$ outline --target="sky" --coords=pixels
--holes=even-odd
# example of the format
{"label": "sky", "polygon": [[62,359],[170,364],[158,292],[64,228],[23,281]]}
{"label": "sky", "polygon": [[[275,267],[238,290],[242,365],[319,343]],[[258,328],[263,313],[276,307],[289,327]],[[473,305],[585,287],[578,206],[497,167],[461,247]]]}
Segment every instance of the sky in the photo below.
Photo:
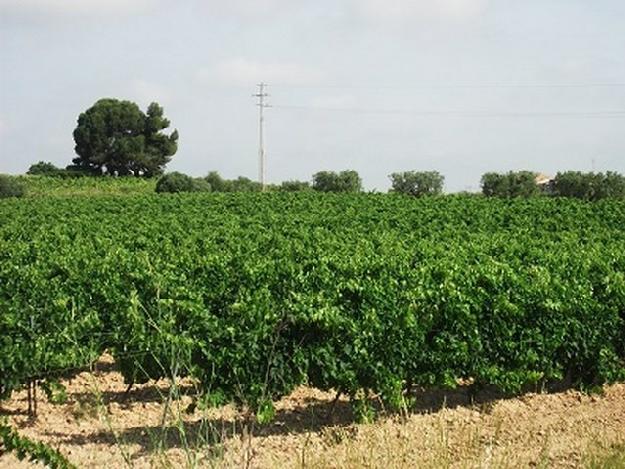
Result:
{"label": "sky", "polygon": [[616,0],[317,0],[0,0],[0,173],[22,174],[33,163],[44,159],[64,168],[74,157],[72,132],[79,114],[104,97],[132,100],[145,109],[152,100],[159,103],[180,135],[179,148],[168,168],[200,177],[215,169],[226,177],[258,177],[258,112],[253,95],[259,82],[267,82],[271,108],[266,109],[265,132],[268,181],[309,180],[315,171],[356,169],[368,190],[388,190],[390,173],[409,170],[437,170],[446,177],[446,191],[478,190],[481,175],[488,171],[531,170],[551,175],[564,170],[625,171],[625,1]]}

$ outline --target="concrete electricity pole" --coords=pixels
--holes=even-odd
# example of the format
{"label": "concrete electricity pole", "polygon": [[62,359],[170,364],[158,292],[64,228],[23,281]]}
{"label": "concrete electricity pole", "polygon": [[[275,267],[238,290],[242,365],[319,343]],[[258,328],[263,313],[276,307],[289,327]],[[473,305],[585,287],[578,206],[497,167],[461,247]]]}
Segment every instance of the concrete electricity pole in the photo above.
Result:
{"label": "concrete electricity pole", "polygon": [[261,183],[262,191],[265,191],[266,187],[266,157],[264,145],[264,109],[271,106],[265,102],[265,98],[269,97],[265,90],[266,90],[267,84],[261,82],[261,83],[257,85],[259,89],[258,93],[251,96],[258,98],[257,106],[259,107],[259,182]]}

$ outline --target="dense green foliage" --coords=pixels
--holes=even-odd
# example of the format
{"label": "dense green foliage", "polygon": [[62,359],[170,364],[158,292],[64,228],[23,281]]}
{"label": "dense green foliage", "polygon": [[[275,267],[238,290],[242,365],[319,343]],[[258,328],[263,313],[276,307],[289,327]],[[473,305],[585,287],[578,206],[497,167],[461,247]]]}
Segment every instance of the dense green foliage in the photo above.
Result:
{"label": "dense green foliage", "polygon": [[391,192],[400,193],[413,196],[438,195],[442,193],[444,181],[444,177],[438,171],[407,171],[399,173],[392,173],[389,177],[392,183]]}
{"label": "dense green foliage", "polygon": [[168,197],[152,196],[0,200],[0,391],[6,395],[32,378],[47,380],[92,361],[106,348],[111,351],[128,382],[166,376],[192,375],[214,402],[235,400],[257,408],[262,421],[271,415],[271,402],[303,382],[324,389],[339,389],[356,399],[367,390],[376,391],[391,408],[401,404],[401,392],[410,385],[454,387],[460,378],[510,391],[559,379],[577,385],[592,385],[625,378],[625,201],[601,201],[592,204],[562,198],[502,199],[467,197],[417,198],[304,192],[295,194],[174,194]]}
{"label": "dense green foliage", "polygon": [[23,184],[16,177],[4,174],[0,174],[0,198],[19,197],[24,196],[26,190]]}
{"label": "dense green foliage", "polygon": [[39,162],[34,164],[30,166],[27,172],[28,175],[49,176],[55,177],[61,175],[64,170],[56,166],[50,162],[39,161]]}
{"label": "dense green foliage", "polygon": [[227,192],[226,187],[228,181],[221,177],[221,175],[216,171],[212,171],[204,178],[208,184],[209,183],[211,187],[214,192]]}
{"label": "dense green foliage", "polygon": [[570,171],[557,174],[553,182],[553,194],[557,196],[572,197],[587,200],[597,200],[605,198],[625,198],[625,176],[614,172],[600,173],[585,173],[573,171]]}
{"label": "dense green foliage", "polygon": [[65,168],[59,168],[49,162],[41,161],[30,166],[30,167],[26,174],[30,176],[55,177],[56,178],[73,178],[101,176],[101,172],[85,166],[77,165],[70,165]]}
{"label": "dense green foliage", "polygon": [[287,181],[283,181],[277,188],[277,190],[285,192],[291,192],[306,191],[311,190],[311,186],[309,182],[305,181],[293,180],[289,180]]}
{"label": "dense green foliage", "polygon": [[31,197],[64,196],[88,196],[111,195],[134,195],[154,193],[157,178],[152,179],[129,177],[66,177],[26,176],[19,176],[15,178],[26,188],[26,196]]}
{"label": "dense green foliage", "polygon": [[505,174],[493,173],[485,173],[482,177],[481,181],[482,191],[485,196],[508,197],[528,197],[540,194],[540,189],[536,181],[536,173],[528,171],[520,171],[516,172],[509,172]]}
{"label": "dense green foliage", "polygon": [[169,136],[161,132],[171,124],[164,116],[163,108],[156,103],[150,103],[145,115],[135,103],[113,99],[101,99],[79,116],[77,126],[74,131],[75,149],[78,157],[73,160],[76,169],[81,169],[97,174],[104,172],[110,175],[124,176],[129,175],[151,177],[162,173],[166,165],[177,150],[178,131],[174,131]]}
{"label": "dense green foliage", "polygon": [[226,181],[226,187],[223,192],[259,192],[263,189],[261,183],[252,180],[244,176],[240,176],[235,179]]}
{"label": "dense green foliage", "polygon": [[155,191],[159,193],[199,192],[211,192],[211,187],[209,183],[203,179],[196,179],[179,172],[172,172],[161,177],[156,184]]}
{"label": "dense green foliage", "polygon": [[214,192],[260,192],[262,188],[261,184],[246,177],[240,176],[236,179],[229,180],[221,177],[217,171],[211,171],[204,179],[211,187]]}
{"label": "dense green foliage", "polygon": [[344,192],[358,192],[362,191],[362,180],[356,171],[351,170],[341,171],[342,172],[324,171],[317,172],[313,176],[313,189],[322,192],[333,192],[337,193]]}

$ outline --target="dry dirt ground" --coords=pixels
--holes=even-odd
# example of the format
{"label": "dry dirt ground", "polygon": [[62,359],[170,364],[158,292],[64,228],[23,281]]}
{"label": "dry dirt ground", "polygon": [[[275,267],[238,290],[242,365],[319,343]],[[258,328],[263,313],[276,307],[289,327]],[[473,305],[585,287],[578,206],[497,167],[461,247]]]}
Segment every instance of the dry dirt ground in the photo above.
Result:
{"label": "dry dirt ground", "polygon": [[[76,466],[90,468],[157,467],[350,468],[411,468],[415,467],[484,468],[549,467],[559,468],[592,467],[601,455],[617,450],[610,467],[625,467],[625,384],[606,386],[601,394],[587,395],[574,391],[549,394],[530,394],[507,399],[485,394],[470,399],[466,391],[420,393],[416,409],[408,414],[383,417],[373,424],[354,424],[349,403],[342,399],[333,406],[334,395],[309,388],[300,388],[277,404],[275,422],[265,427],[254,426],[244,413],[230,406],[189,412],[191,383],[181,383],[182,398],[171,401],[166,411],[168,384],[163,382],[135,386],[128,395],[120,374],[114,371],[109,358],[104,357],[96,373],[84,372],[67,382],[68,402],[62,405],[53,405],[39,397],[37,419],[27,417],[26,391],[17,393],[0,407],[0,416],[5,415],[22,435],[45,442],[58,449]],[[5,454],[0,456],[0,468],[28,468],[32,465]]]}

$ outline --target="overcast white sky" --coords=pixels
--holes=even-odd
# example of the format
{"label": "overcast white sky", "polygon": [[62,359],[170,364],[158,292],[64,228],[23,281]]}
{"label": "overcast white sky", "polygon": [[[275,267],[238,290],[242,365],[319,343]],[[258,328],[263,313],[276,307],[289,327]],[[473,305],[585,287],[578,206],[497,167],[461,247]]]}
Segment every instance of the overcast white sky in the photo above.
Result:
{"label": "overcast white sky", "polygon": [[482,172],[527,169],[550,173],[565,169],[625,171],[625,4],[620,0],[264,0],[0,0],[0,172],[21,173],[37,160],[47,160],[64,167],[74,158],[72,134],[78,115],[101,97],[131,99],[144,107],[157,100],[180,135],[179,150],[168,168],[199,176],[216,169],[227,177],[257,175],[257,110],[251,95],[260,80],[268,82],[273,107],[267,111],[268,178],[272,183],[287,179],[308,179],[317,170],[357,169],[369,189],[386,190],[390,172],[412,169],[442,171],[448,192],[478,187]]}

